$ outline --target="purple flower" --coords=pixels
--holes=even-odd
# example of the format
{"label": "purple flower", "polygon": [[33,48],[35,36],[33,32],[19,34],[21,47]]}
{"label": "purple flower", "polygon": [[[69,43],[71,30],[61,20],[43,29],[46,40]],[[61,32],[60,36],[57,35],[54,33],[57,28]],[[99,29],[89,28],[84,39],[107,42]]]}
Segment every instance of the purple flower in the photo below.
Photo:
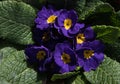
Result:
{"label": "purple flower", "polygon": [[76,66],[76,55],[73,50],[72,50],[70,45],[66,42],[67,43],[58,43],[55,48],[54,54],[53,54],[55,62],[60,68],[60,69],[59,73],[63,73],[75,70]]}
{"label": "purple flower", "polygon": [[78,34],[79,29],[85,26],[83,25],[85,24],[80,24],[76,23],[78,18],[78,17],[75,11],[73,10],[68,11],[66,10],[61,10],[60,14],[57,19],[55,23],[55,27],[57,28],[59,33],[67,37],[68,37],[72,38],[77,32]]}
{"label": "purple flower", "polygon": [[41,11],[38,12],[37,17],[35,20],[36,26],[38,28],[42,30],[46,30],[45,29],[53,27],[53,22],[54,24],[55,20],[59,14],[59,12],[54,10],[50,5],[47,10],[46,6],[45,8],[44,6]]}
{"label": "purple flower", "polygon": [[40,71],[44,71],[45,69],[44,64],[47,58],[48,60],[49,56],[49,51],[46,47],[42,46],[38,47],[40,46],[29,45],[31,46],[28,46],[25,50],[26,57],[28,62],[32,64],[36,63],[39,64],[39,69]]}
{"label": "purple flower", "polygon": [[104,52],[104,46],[100,41],[96,40],[95,41],[89,42],[87,42],[83,43],[83,44],[80,49],[76,51],[78,59],[78,62],[79,66],[84,67],[82,68],[86,71],[90,71],[91,69],[95,70],[103,60],[104,59],[104,55],[103,50]]}
{"label": "purple flower", "polygon": [[51,51],[53,51],[55,47],[55,45],[59,42],[63,42],[65,39],[66,38],[58,34],[58,31],[55,29],[45,30],[41,30],[37,28],[35,30],[34,28],[33,34],[33,38],[36,44],[38,45],[42,45],[46,47]]}
{"label": "purple flower", "polygon": [[35,42],[39,45],[43,45],[44,43],[48,43],[49,42],[51,38],[50,31],[48,30],[41,30],[37,28],[35,30],[34,28],[33,34],[33,38]]}
{"label": "purple flower", "polygon": [[79,49],[82,43],[83,44],[84,42],[91,41],[95,40],[95,38],[96,36],[94,30],[90,27],[86,27],[88,28],[81,28],[78,33],[77,35],[76,33],[75,41],[76,49]]}
{"label": "purple flower", "polygon": [[60,68],[54,61],[54,59],[52,55],[49,59],[48,58],[44,64],[45,69],[46,67],[46,71],[52,74],[59,73]]}

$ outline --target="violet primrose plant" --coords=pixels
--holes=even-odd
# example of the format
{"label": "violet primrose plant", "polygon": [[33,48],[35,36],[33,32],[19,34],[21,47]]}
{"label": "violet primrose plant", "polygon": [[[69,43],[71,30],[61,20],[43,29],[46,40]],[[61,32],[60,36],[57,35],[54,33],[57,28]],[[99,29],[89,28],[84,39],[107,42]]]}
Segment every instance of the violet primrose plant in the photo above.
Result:
{"label": "violet primrose plant", "polygon": [[53,0],[0,0],[0,84],[119,84],[120,82],[120,23],[120,7],[119,0]]}
{"label": "violet primrose plant", "polygon": [[[31,61],[33,61],[35,59],[40,61],[40,65],[42,65],[43,68],[40,69],[40,71],[44,71],[44,69],[48,66],[43,66],[45,62],[46,58],[53,57],[55,64],[61,68],[56,72],[63,74],[61,73],[64,73],[74,71],[77,67],[78,66],[82,68],[86,71],[90,71],[91,69],[95,70],[100,64],[103,61],[104,57],[104,52],[103,54],[104,47],[101,47],[104,45],[100,42],[95,40],[94,35],[95,35],[93,29],[89,28],[91,27],[85,28],[84,29],[85,24],[81,23],[83,24],[77,23],[77,21],[78,17],[76,12],[73,10],[68,11],[64,9],[61,9],[59,12],[59,16],[55,15],[56,11],[53,10],[55,9],[49,8],[48,9],[44,7],[38,13],[38,15],[36,19],[35,18],[36,28],[37,28],[41,30],[46,30],[49,32],[47,33],[52,33],[51,27],[53,28],[53,30],[57,28],[58,31],[55,32],[59,33],[62,37],[62,35],[67,38],[66,40],[65,38],[61,44],[58,40],[55,44],[53,43],[47,45],[52,45],[54,44],[55,49],[53,50],[48,50],[43,47],[44,46],[44,43],[38,46],[39,48],[40,49],[34,48],[37,47],[33,45],[33,48],[29,47],[26,48],[25,53],[27,57],[28,62]],[[49,40],[48,42],[53,38],[48,36],[50,35],[46,35],[46,38],[44,35],[40,37],[39,36],[35,36],[43,39],[40,39],[44,41],[49,38]],[[74,40],[74,36],[76,39],[76,44],[74,41],[70,43],[67,39]],[[53,54],[50,55],[47,53],[48,51]],[[74,47],[75,44],[75,46],[79,45],[79,47]],[[37,68],[42,67],[40,66]],[[43,33],[41,32],[40,32],[38,33]],[[41,47],[39,47],[39,46],[43,46]],[[72,36],[73,38],[71,38]],[[54,39],[52,40],[54,41]],[[66,41],[68,42],[65,42]]]}

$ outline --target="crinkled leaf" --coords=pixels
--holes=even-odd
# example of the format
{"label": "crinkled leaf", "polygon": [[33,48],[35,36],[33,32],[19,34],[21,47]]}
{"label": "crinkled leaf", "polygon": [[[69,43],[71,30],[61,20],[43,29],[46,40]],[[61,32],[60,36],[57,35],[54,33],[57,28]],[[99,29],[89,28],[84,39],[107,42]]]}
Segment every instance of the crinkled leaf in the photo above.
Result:
{"label": "crinkled leaf", "polygon": [[119,26],[120,28],[120,11],[119,11],[117,12],[116,13],[116,17],[115,15],[112,19],[112,21],[115,26]]}
{"label": "crinkled leaf", "polygon": [[[81,14],[83,10],[84,9],[86,4],[86,0],[77,0],[75,4],[74,3],[75,7],[74,9],[79,13],[77,14]],[[82,15],[78,16],[81,17],[81,16]]]}
{"label": "crinkled leaf", "polygon": [[108,44],[104,45],[106,46],[105,49],[105,53],[108,54],[106,55],[111,57],[109,58],[111,58],[119,62],[120,62],[120,39],[113,44]]}
{"label": "crinkled leaf", "polygon": [[116,11],[117,16],[117,20],[118,18],[120,21],[120,9],[117,13]]}
{"label": "crinkled leaf", "polygon": [[117,12],[116,13],[118,18],[120,21],[120,11],[119,11]]}
{"label": "crinkled leaf", "polygon": [[82,5],[84,3],[81,1],[86,1],[84,0],[47,0],[45,1],[49,4],[51,4],[57,9],[73,9],[79,2],[76,1],[80,1]]}
{"label": "crinkled leaf", "polygon": [[0,49],[1,49],[5,47],[13,47],[19,50],[21,50],[25,48],[27,46],[25,45],[16,44],[4,39],[0,39]]}
{"label": "crinkled leaf", "polygon": [[[13,47],[19,50],[24,49],[25,46],[16,44],[11,43],[11,42],[1,39],[0,40],[0,49],[3,49],[5,47]],[[0,63],[1,61],[4,57],[3,58],[4,55],[3,54],[6,53],[7,56],[7,53],[7,52],[3,51],[1,52],[0,50]],[[9,52],[10,54],[11,52],[12,51]],[[4,52],[4,53],[3,53],[3,52]],[[6,56],[5,56],[5,57],[6,57]]]}
{"label": "crinkled leaf", "polygon": [[86,18],[86,23],[92,25],[113,25],[112,18],[114,18],[115,14],[115,12],[113,8],[110,4],[106,3],[102,4],[95,8],[95,10],[87,17]]}
{"label": "crinkled leaf", "polygon": [[19,0],[17,1],[22,1],[28,4],[29,4],[34,7],[38,9],[40,9],[44,4],[45,6],[46,0]]}
{"label": "crinkled leaf", "polygon": [[10,1],[1,1],[0,4],[0,37],[1,37],[15,43],[24,44],[28,44],[33,43],[32,38],[32,34],[31,29],[33,26],[34,25],[35,11],[31,6],[26,4],[22,2]]}
{"label": "crinkled leaf", "polygon": [[13,1],[24,2],[30,5],[36,7],[34,8],[39,8],[43,5],[45,5],[43,4],[47,1],[45,0],[0,0],[3,1]]}
{"label": "crinkled leaf", "polygon": [[[89,15],[95,11],[96,7],[97,7],[102,4],[105,4],[99,0],[88,0],[90,1],[86,0],[78,0],[76,4],[75,10],[78,12],[79,18],[81,20],[85,20],[85,18],[89,16]],[[81,5],[81,3],[82,3],[82,4]]]}
{"label": "crinkled leaf", "polygon": [[102,25],[100,24],[104,25],[102,24],[107,25],[112,25],[113,24],[112,19],[115,15],[115,12],[113,8],[110,4],[106,3],[101,2],[103,1],[97,0],[88,0],[90,1],[86,0],[78,0],[74,8],[77,12],[79,16],[79,20],[86,20],[84,21],[86,24],[95,25]]}
{"label": "crinkled leaf", "polygon": [[[111,4],[117,12],[118,11],[120,10],[120,0],[106,0],[107,3]],[[104,0],[104,1],[105,1],[105,0]]]}
{"label": "crinkled leaf", "polygon": [[113,60],[108,57],[105,57],[104,61],[95,71],[85,72],[84,74],[86,77],[90,82],[90,83],[95,84],[119,84],[120,82],[120,63],[117,62]]}
{"label": "crinkled leaf", "polygon": [[57,80],[58,79],[63,79],[73,76],[77,75],[79,72],[67,72],[69,73],[58,74],[54,74],[51,79],[53,81]]}
{"label": "crinkled leaf", "polygon": [[[82,80],[80,75],[77,75],[79,76],[75,76],[67,79],[66,80],[65,84],[86,84],[85,81]],[[88,83],[87,82],[87,84],[88,84]]]}
{"label": "crinkled leaf", "polygon": [[[6,48],[6,50],[5,49],[2,49],[0,50],[0,58],[1,58],[1,62],[3,61],[4,58],[7,58],[10,55],[10,53],[13,53],[17,51],[14,48],[12,49],[11,48]],[[10,50],[8,54],[8,50]],[[10,49],[11,49],[11,50]]]}
{"label": "crinkled leaf", "polygon": [[1,79],[0,84],[12,84],[7,82],[8,81],[2,80]]}
{"label": "crinkled leaf", "polygon": [[100,0],[106,2],[108,0]]}
{"label": "crinkled leaf", "polygon": [[[46,0],[48,4],[52,4],[55,8],[60,9],[61,8],[65,8],[66,5],[67,4],[67,0]],[[65,3],[66,3],[66,4],[65,4]]]}
{"label": "crinkled leaf", "polygon": [[98,25],[96,26],[92,26],[92,27],[97,35],[97,39],[99,39],[106,43],[111,43],[115,42],[119,35],[120,31],[120,29],[117,27],[110,26],[102,25]]}
{"label": "crinkled leaf", "polygon": [[42,80],[38,80],[38,79],[37,75],[38,76],[37,72],[32,69],[33,68],[28,68],[26,63],[25,58],[24,51],[17,51],[16,49],[8,47],[5,48],[0,50],[0,54],[1,54],[3,58],[0,64],[0,82],[3,82],[7,84],[42,84]]}

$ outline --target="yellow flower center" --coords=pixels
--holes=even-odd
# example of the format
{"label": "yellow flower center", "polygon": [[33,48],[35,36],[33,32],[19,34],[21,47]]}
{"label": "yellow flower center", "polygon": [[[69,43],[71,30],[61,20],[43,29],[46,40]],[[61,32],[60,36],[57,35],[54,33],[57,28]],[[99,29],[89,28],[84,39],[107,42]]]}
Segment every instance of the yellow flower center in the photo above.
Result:
{"label": "yellow flower center", "polygon": [[57,16],[53,15],[52,15],[47,19],[47,23],[54,23],[55,20]]}
{"label": "yellow flower center", "polygon": [[46,52],[42,50],[43,51],[40,51],[38,52],[36,57],[38,58],[36,59],[43,60],[45,58],[46,54]]}
{"label": "yellow flower center", "polygon": [[69,30],[71,28],[72,24],[72,20],[70,19],[65,19],[64,22],[64,26],[66,30]]}
{"label": "yellow flower center", "polygon": [[42,37],[43,42],[44,41],[48,41],[50,38],[50,37],[48,32],[45,32]]}
{"label": "yellow flower center", "polygon": [[84,58],[89,59],[94,55],[94,51],[92,50],[84,50]]}
{"label": "yellow flower center", "polygon": [[77,44],[81,44],[85,41],[85,37],[84,34],[79,34],[76,36],[76,40]]}
{"label": "yellow flower center", "polygon": [[71,59],[69,54],[63,53],[61,57],[61,60],[66,64],[71,62]]}

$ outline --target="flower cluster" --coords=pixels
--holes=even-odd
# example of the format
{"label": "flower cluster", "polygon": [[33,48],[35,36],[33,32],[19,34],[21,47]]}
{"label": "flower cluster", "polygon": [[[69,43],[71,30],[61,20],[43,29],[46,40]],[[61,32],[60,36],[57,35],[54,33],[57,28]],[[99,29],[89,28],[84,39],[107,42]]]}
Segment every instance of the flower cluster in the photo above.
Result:
{"label": "flower cluster", "polygon": [[38,65],[38,68],[40,72],[44,72],[47,71],[53,73],[63,73],[72,71],[76,70],[77,67],[83,67],[81,68],[85,71],[95,70],[100,64],[103,60],[104,59],[104,55],[103,50],[104,52],[104,46],[99,40],[95,40],[96,36],[95,32],[93,30],[90,26],[86,26],[85,24],[77,22],[78,18],[77,14],[74,10],[70,10],[62,9],[58,11],[53,8],[54,7],[49,6],[48,8],[44,7],[39,11],[36,20],[35,18],[36,27],[33,32],[33,37],[36,43],[33,45],[29,45],[25,50],[26,57],[28,62],[32,64],[35,63],[39,64]]}

